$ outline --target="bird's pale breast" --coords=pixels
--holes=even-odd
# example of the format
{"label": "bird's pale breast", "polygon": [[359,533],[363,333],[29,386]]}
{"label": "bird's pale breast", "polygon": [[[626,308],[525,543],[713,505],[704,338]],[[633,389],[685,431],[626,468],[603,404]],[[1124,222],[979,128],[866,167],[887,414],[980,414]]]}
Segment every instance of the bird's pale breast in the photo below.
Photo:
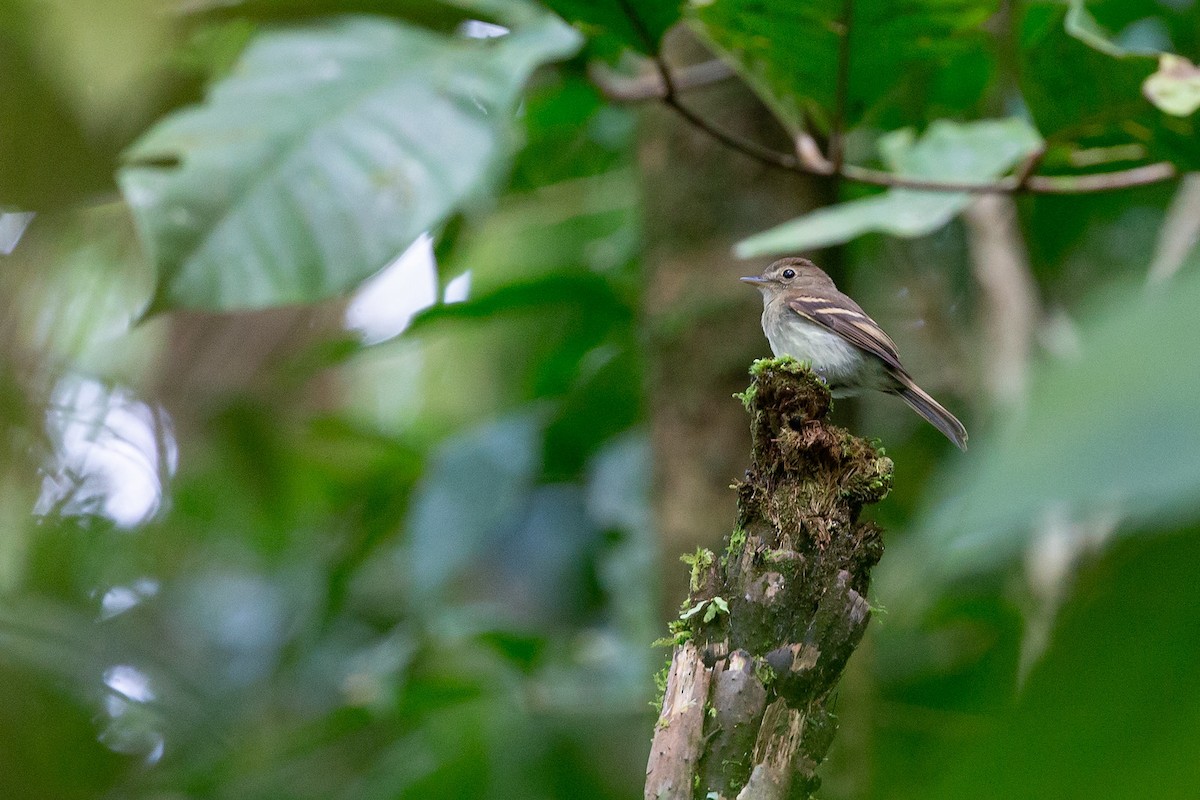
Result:
{"label": "bird's pale breast", "polygon": [[789,356],[808,363],[824,377],[834,391],[834,396],[851,395],[868,388],[879,388],[873,384],[886,382],[882,363],[868,355],[838,335],[801,317],[784,304],[771,302],[764,307],[762,324],[774,356]]}

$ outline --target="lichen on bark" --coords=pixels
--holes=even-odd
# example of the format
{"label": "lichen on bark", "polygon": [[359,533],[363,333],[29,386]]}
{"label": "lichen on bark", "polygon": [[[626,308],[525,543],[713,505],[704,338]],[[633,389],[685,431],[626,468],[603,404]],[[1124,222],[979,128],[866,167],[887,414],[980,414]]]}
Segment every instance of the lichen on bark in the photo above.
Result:
{"label": "lichen on bark", "polygon": [[647,770],[647,798],[808,798],[820,784],[816,772],[836,732],[836,721],[827,708],[829,696],[870,620],[867,596],[871,569],[883,553],[879,528],[859,518],[864,505],[882,500],[891,488],[892,462],[875,445],[826,421],[832,404],[826,385],[804,365],[787,358],[756,361],[751,370],[752,384],[741,397],[751,417],[752,461],[743,481],[737,482],[737,520],[720,558],[694,557],[690,591],[675,629],[683,643],[675,648],[664,703]]}

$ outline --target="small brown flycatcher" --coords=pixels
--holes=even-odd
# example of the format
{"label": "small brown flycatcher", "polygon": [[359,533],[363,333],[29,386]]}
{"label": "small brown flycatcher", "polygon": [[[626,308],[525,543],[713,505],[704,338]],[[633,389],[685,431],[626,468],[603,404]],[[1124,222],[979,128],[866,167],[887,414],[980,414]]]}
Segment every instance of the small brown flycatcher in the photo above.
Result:
{"label": "small brown flycatcher", "polygon": [[829,276],[807,259],[792,257],[773,262],[761,276],[740,278],[760,289],[764,302],[762,325],[774,356],[790,356],[807,364],[826,380],[834,397],[853,396],[872,389],[898,396],[961,449],[966,450],[967,433],[962,423],[916,384],[901,364],[894,342],[854,301],[838,290]]}

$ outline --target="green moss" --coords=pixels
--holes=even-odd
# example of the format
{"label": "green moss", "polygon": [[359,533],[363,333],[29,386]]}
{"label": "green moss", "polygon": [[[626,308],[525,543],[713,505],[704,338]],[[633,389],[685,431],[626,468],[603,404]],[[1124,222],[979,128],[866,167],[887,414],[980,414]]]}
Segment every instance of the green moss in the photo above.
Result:
{"label": "green moss", "polygon": [[772,565],[780,565],[789,564],[795,561],[796,557],[794,551],[770,549],[765,551],[762,555],[763,562]]}
{"label": "green moss", "polygon": [[754,378],[758,378],[768,370],[774,369],[796,374],[810,370],[809,362],[802,362],[790,356],[783,356],[774,358],[756,359],[750,367],[749,374]]}
{"label": "green moss", "polygon": [[777,676],[775,670],[767,663],[761,659],[756,659],[754,667],[755,676],[764,687],[768,687],[775,682]]}
{"label": "green moss", "polygon": [[781,372],[807,379],[829,391],[828,382],[818,373],[812,370],[810,362],[798,360],[790,356],[783,356],[775,358],[755,360],[750,367],[749,374],[755,380],[746,391],[734,396],[742,399],[748,410],[750,410],[750,402],[757,396],[756,386],[770,371]]}
{"label": "green moss", "polygon": [[864,454],[862,464],[841,489],[842,496],[863,504],[878,502],[886,497],[893,487],[894,468],[891,459],[885,456],[872,457],[868,454]]}
{"label": "green moss", "polygon": [[680,560],[691,568],[689,584],[691,592],[698,591],[703,584],[704,575],[713,566],[715,559],[715,554],[707,548],[698,547],[694,554],[685,554],[680,556]]}
{"label": "green moss", "polygon": [[692,636],[692,632],[687,628],[685,623],[681,620],[674,620],[670,625],[671,635],[666,637],[661,637],[655,640],[651,644],[652,647],[657,647],[672,648],[682,645],[691,640]]}
{"label": "green moss", "polygon": [[656,690],[655,700],[650,703],[651,707],[658,711],[661,711],[665,698],[667,684],[672,662],[672,657],[668,657],[665,663],[654,675],[654,679]]}
{"label": "green moss", "polygon": [[723,771],[728,777],[728,787],[730,796],[736,796],[748,781],[751,770],[751,766],[747,761],[727,760],[723,762]]}
{"label": "green moss", "polygon": [[730,535],[727,550],[728,554],[733,557],[740,556],[741,552],[744,547],[747,536],[746,531],[740,527],[736,527]]}

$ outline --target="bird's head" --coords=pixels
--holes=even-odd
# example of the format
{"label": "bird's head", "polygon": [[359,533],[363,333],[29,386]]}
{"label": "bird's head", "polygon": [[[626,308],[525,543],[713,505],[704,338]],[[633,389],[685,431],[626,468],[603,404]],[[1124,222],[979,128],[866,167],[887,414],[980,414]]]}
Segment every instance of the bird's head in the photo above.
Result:
{"label": "bird's head", "polygon": [[798,257],[788,257],[776,261],[769,265],[760,276],[743,276],[740,280],[756,287],[767,297],[794,287],[813,288],[833,285],[831,279],[818,267],[809,260]]}

